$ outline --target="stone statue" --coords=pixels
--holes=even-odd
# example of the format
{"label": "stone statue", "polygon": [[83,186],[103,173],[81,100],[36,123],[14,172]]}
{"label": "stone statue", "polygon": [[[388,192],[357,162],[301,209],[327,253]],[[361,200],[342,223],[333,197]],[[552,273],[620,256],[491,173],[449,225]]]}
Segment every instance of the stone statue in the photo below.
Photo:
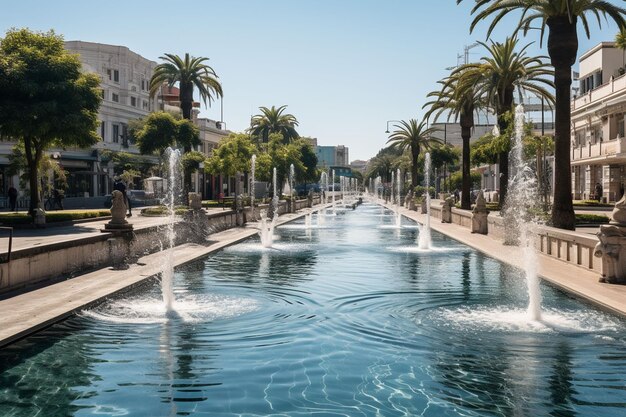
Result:
{"label": "stone statue", "polygon": [[447,197],[449,198],[444,199],[443,204],[442,202],[441,222],[444,223],[452,223],[452,207],[454,203],[454,199],[451,197]]}
{"label": "stone statue", "polygon": [[599,240],[594,249],[594,255],[601,258],[602,263],[601,267],[602,275],[599,282],[617,283],[622,284],[626,283],[626,194],[616,204],[611,216],[611,222],[607,225],[602,225],[597,235]]}
{"label": "stone statue", "polygon": [[202,208],[202,199],[200,193],[190,192],[188,195],[190,209],[195,210],[201,210]]}
{"label": "stone statue", "polygon": [[110,223],[115,224],[126,224],[126,214],[127,208],[124,195],[121,191],[115,189],[112,193],[112,199],[111,214],[112,218]]}
{"label": "stone statue", "polygon": [[486,207],[486,201],[482,190],[480,190],[478,194],[474,208],[472,211],[472,233],[487,234],[488,232],[488,211]]}

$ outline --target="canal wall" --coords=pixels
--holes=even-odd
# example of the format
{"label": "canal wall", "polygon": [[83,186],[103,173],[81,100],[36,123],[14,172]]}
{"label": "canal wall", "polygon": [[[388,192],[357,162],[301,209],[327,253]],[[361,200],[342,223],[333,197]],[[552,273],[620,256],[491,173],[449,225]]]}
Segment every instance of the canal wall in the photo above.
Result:
{"label": "canal wall", "polygon": [[[107,267],[123,267],[141,257],[161,250],[164,242],[168,242],[166,219],[160,225],[135,229],[130,234],[117,235],[105,230],[99,235],[81,237],[79,233],[68,239],[54,243],[40,245],[13,251],[8,262],[0,263],[0,295],[12,292],[25,290],[50,283],[71,278],[86,272]],[[231,209],[209,213],[201,212],[177,218],[175,228],[175,245],[205,242],[211,234],[237,227],[237,212]],[[258,221],[260,210],[267,210],[268,205],[261,205],[255,208],[253,216],[251,207],[245,207],[241,216],[244,222]],[[287,214],[290,207],[286,201],[279,201],[278,214]],[[296,210],[300,210],[310,205],[307,199],[295,201]],[[312,201],[315,206],[320,203],[319,196]]]}

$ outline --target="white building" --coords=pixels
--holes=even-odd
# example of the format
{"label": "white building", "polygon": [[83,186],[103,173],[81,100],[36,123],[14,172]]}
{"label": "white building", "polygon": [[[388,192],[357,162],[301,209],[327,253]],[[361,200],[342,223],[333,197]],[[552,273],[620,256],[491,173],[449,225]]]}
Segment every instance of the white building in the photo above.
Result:
{"label": "white building", "polygon": [[102,101],[98,116],[100,123],[99,133],[103,140],[90,149],[76,149],[56,150],[60,156],[60,163],[68,173],[68,185],[67,196],[96,196],[110,193],[114,174],[112,165],[102,163],[100,156],[102,150],[121,151],[138,154],[138,149],[129,142],[128,129],[129,121],[145,117],[152,110],[156,108],[155,103],[149,96],[149,82],[156,63],[130,51],[127,47],[80,41],[69,41],[65,43],[66,49],[78,54],[84,71],[97,74],[101,77]]}
{"label": "white building", "polygon": [[580,78],[579,95],[574,97],[571,103],[572,128],[571,143],[572,187],[574,199],[593,199],[596,184],[601,184],[603,191],[603,198],[612,203],[621,197],[626,176],[626,142],[624,124],[626,105],[626,84],[624,51],[615,47],[614,42],[602,42],[582,55],[579,62],[579,70]]}

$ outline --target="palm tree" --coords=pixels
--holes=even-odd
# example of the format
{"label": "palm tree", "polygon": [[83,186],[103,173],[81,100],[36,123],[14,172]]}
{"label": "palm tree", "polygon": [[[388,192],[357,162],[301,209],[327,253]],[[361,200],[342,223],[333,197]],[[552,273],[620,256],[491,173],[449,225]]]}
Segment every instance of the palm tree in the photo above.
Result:
{"label": "palm tree", "polygon": [[192,116],[193,99],[194,87],[198,89],[200,97],[206,105],[208,101],[209,106],[214,99],[223,96],[222,87],[213,68],[204,63],[210,58],[201,57],[195,58],[186,53],[184,59],[175,54],[167,54],[159,58],[166,61],[156,66],[150,81],[150,96],[153,98],[165,82],[171,87],[178,83],[180,93],[179,97],[183,118],[191,120]]}
{"label": "palm tree", "polygon": [[[626,64],[626,30],[620,30],[622,31],[618,32],[615,38],[615,46],[618,48],[622,49],[623,53],[623,64],[621,65],[625,66]],[[624,69],[623,67],[622,70]]]}
{"label": "palm tree", "polygon": [[[198,88],[199,94],[204,103],[210,105],[214,98],[223,96],[222,87],[213,68],[204,63],[209,58],[201,57],[195,58],[186,53],[184,59],[170,53],[159,58],[166,61],[156,66],[150,81],[150,96],[153,97],[166,82],[170,87],[177,83],[179,87],[179,97],[183,118],[188,120],[192,120],[193,95],[194,87]],[[185,196],[191,188],[191,169],[185,169],[183,183]],[[192,151],[189,143],[183,147],[185,153]]]}
{"label": "palm tree", "polygon": [[391,133],[387,142],[391,148],[397,148],[410,151],[411,159],[411,170],[412,190],[418,185],[418,159],[421,151],[430,149],[431,145],[442,142],[431,135],[439,130],[435,128],[428,127],[425,119],[418,123],[414,118],[407,121],[401,121],[394,126],[397,130]]}
{"label": "palm tree", "polygon": [[471,186],[470,167],[470,145],[471,131],[474,126],[474,114],[482,105],[480,94],[477,84],[467,78],[464,71],[456,71],[447,78],[439,82],[442,86],[441,90],[429,93],[427,97],[433,97],[434,100],[426,103],[423,107],[430,107],[426,116],[427,117],[434,113],[436,121],[443,113],[447,114],[449,120],[452,118],[459,121],[461,129],[462,145],[462,179],[461,208],[467,210],[471,209],[470,190]]}
{"label": "palm tree", "polygon": [[[515,88],[522,90],[533,95],[545,98],[551,105],[554,101],[554,97],[544,86],[554,87],[552,81],[543,77],[553,75],[552,69],[542,61],[542,57],[530,57],[525,54],[529,44],[517,51],[516,50],[518,40],[514,37],[508,37],[503,43],[493,41],[490,45],[480,42],[487,50],[488,54],[480,59],[479,63],[471,63],[463,65],[455,70],[463,73],[465,78],[469,83],[468,87],[477,85],[487,104],[495,110],[500,132],[506,132],[509,118],[504,117],[506,113],[513,110]],[[509,147],[499,152],[500,190],[500,200],[501,206],[506,200],[509,175]]]}
{"label": "palm tree", "polygon": [[287,106],[284,105],[277,108],[273,106],[270,108],[264,107],[260,107],[261,114],[254,115],[251,121],[250,133],[258,138],[264,143],[269,142],[269,135],[273,133],[280,133],[283,137],[283,142],[287,144],[300,137],[295,128],[298,124],[297,119],[291,114],[282,114]]}
{"label": "palm tree", "polygon": [[[513,10],[520,10],[522,15],[517,29],[527,33],[534,21],[539,21],[542,41],[547,26],[549,31],[547,45],[550,58],[555,71],[554,80],[556,96],[555,113],[555,173],[554,200],[552,214],[552,222],[555,227],[573,230],[575,226],[575,218],[572,201],[570,150],[571,120],[570,108],[571,90],[571,69],[576,60],[578,48],[577,23],[580,18],[586,36],[590,37],[588,15],[596,17],[599,25],[601,23],[600,16],[609,17],[616,22],[620,30],[626,30],[625,9],[603,0],[476,0],[471,13],[477,13],[470,27],[470,31],[482,20],[494,16],[487,33],[488,38],[500,20]],[[456,0],[458,4],[464,0]]]}

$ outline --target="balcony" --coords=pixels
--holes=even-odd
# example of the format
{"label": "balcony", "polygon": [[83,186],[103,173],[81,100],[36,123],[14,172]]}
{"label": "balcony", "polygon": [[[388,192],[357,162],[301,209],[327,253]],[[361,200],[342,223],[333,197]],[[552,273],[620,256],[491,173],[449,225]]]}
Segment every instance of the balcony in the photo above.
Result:
{"label": "balcony", "polygon": [[596,161],[600,161],[606,158],[611,158],[612,159],[622,154],[626,153],[626,137],[622,137],[607,141],[601,141],[594,144],[579,145],[579,146],[573,148],[572,153],[572,162],[593,160]]}
{"label": "balcony", "polygon": [[571,102],[571,111],[573,112],[581,110],[588,106],[610,98],[614,98],[621,94],[626,94],[626,74],[610,79],[608,82],[577,97]]}

